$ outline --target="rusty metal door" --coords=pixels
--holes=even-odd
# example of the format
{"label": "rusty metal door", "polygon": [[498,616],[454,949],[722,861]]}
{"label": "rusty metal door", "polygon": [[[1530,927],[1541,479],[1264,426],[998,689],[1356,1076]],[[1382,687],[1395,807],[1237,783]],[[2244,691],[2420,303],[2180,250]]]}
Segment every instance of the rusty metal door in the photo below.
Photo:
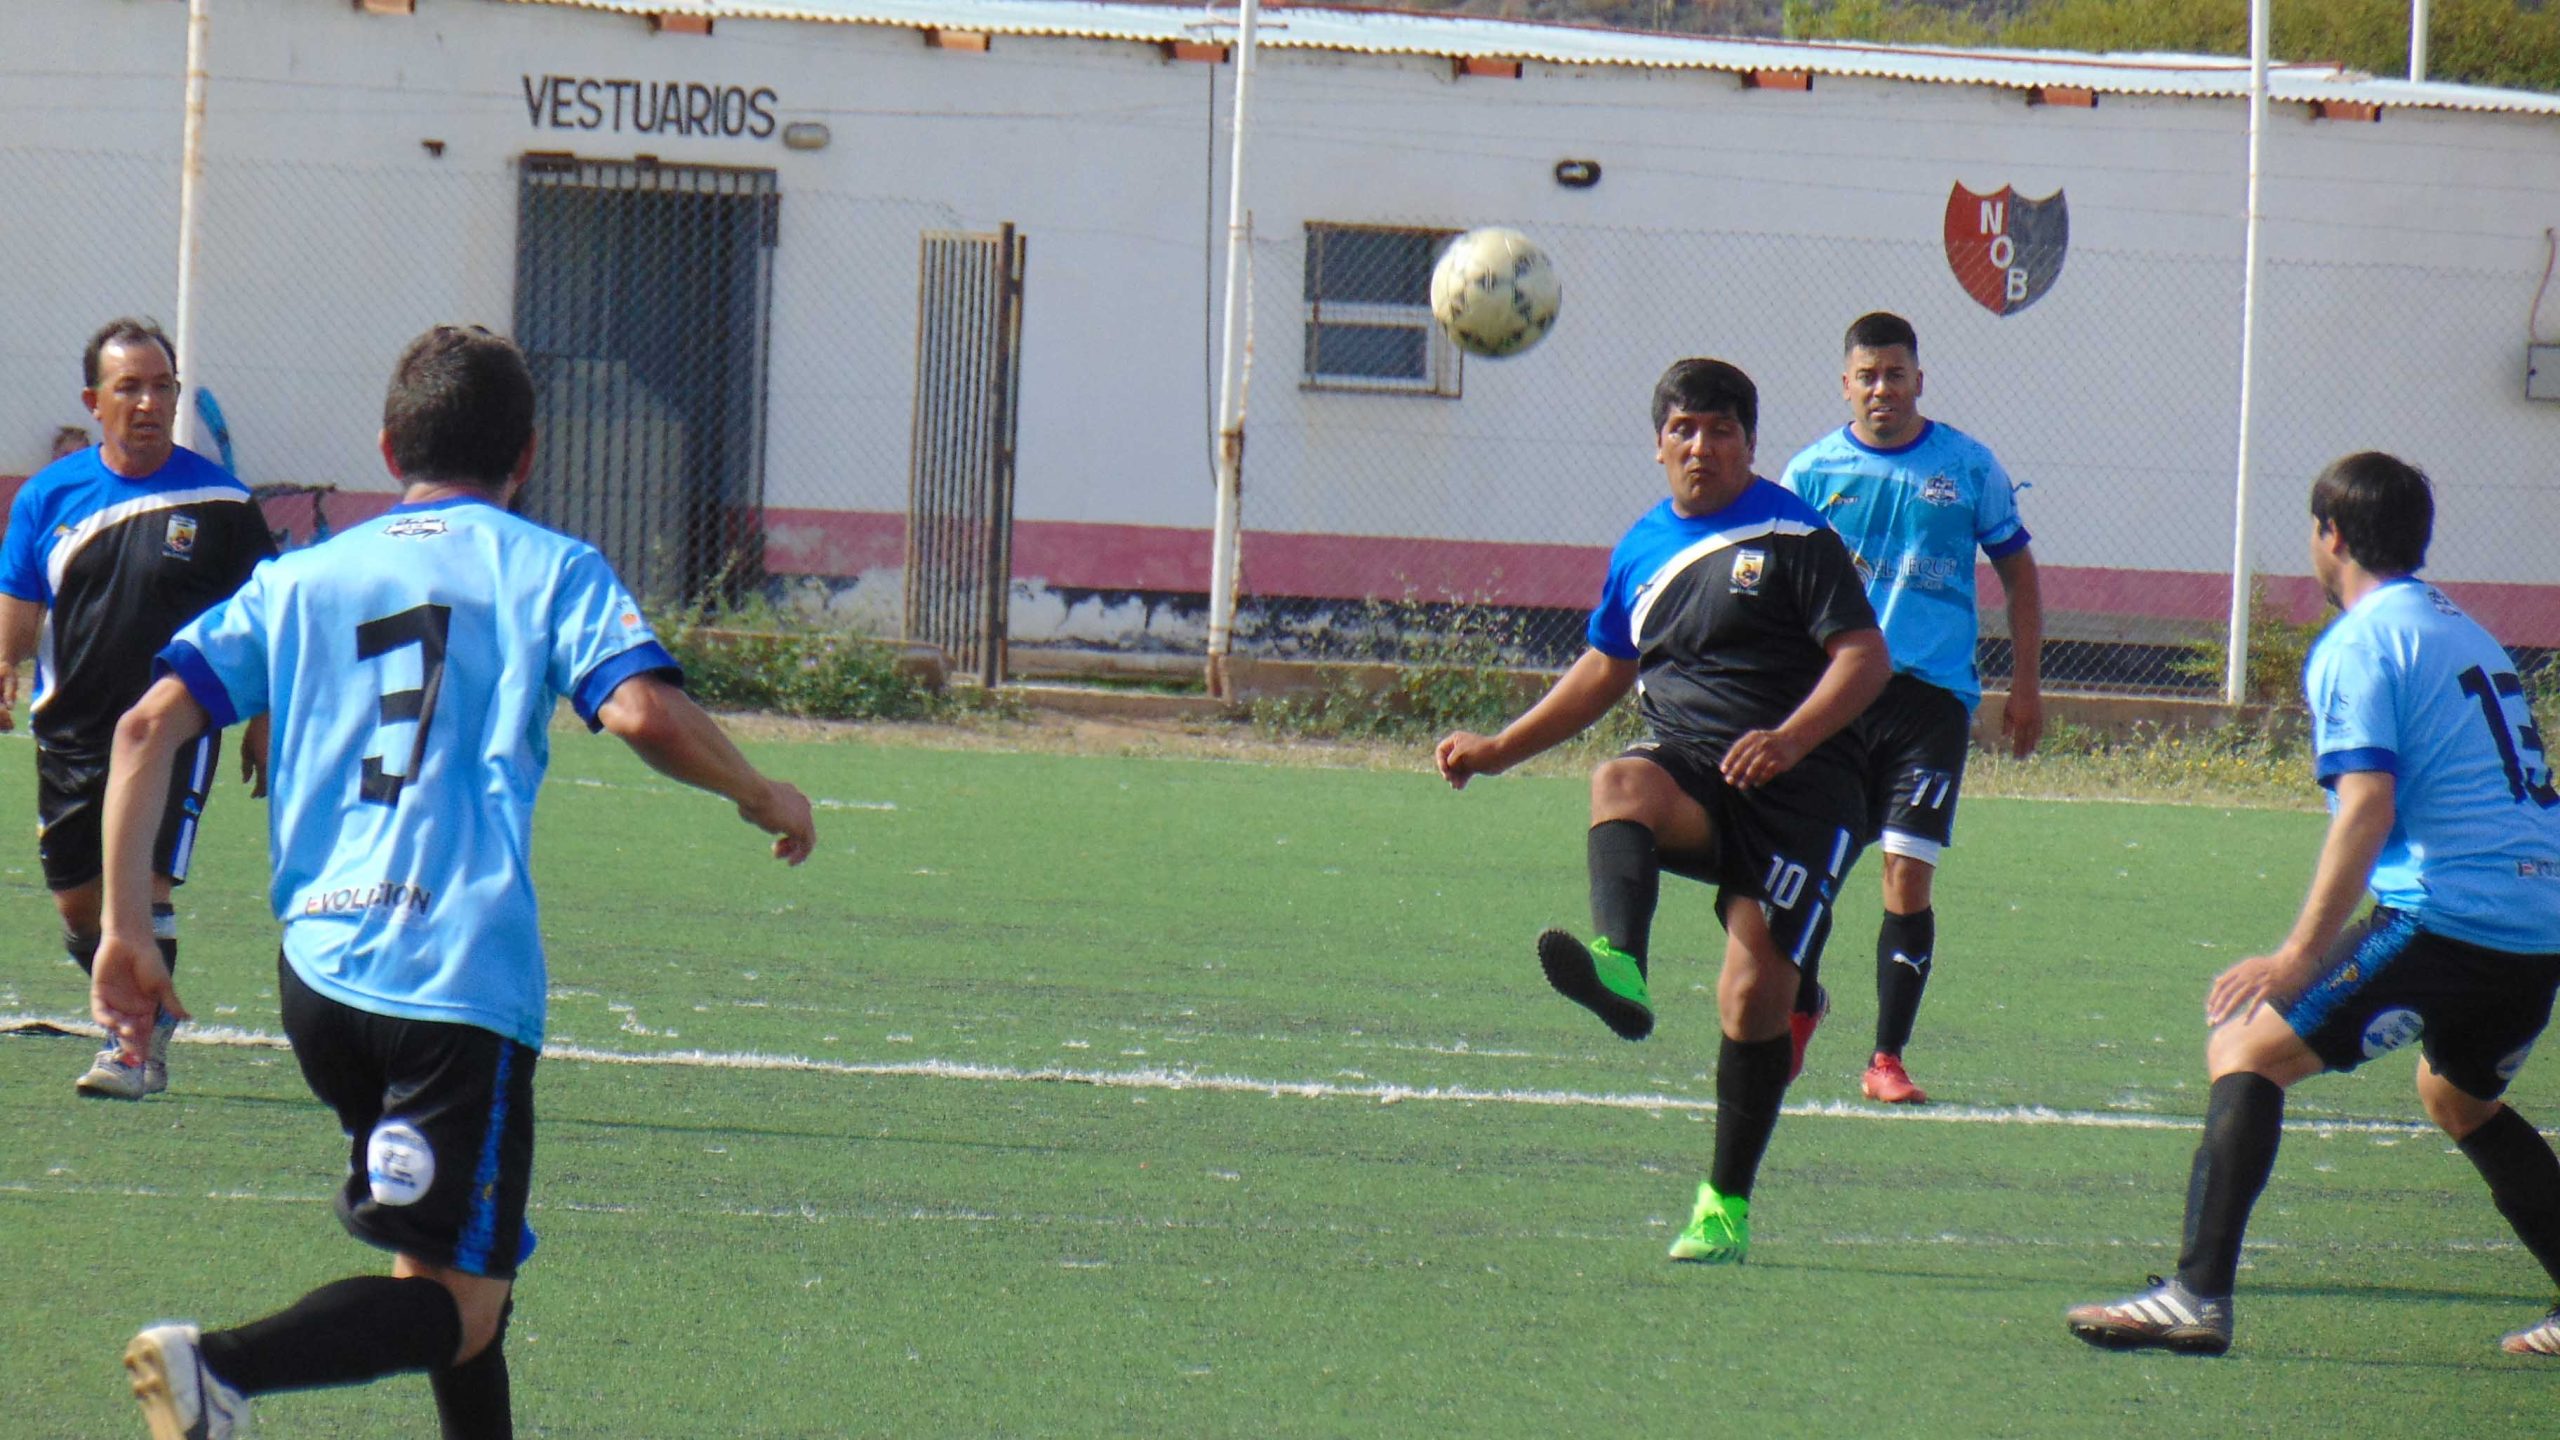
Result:
{"label": "rusty metal door", "polygon": [[922,238],[915,399],[905,557],[905,636],[942,647],[953,670],[992,687],[1005,677],[1025,243],[1009,223],[997,233],[926,232]]}

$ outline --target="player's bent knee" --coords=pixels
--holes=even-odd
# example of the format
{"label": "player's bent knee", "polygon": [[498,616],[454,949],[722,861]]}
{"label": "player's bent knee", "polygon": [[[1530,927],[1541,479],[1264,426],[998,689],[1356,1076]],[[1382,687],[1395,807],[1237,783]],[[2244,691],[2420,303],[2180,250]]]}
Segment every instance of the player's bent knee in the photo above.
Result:
{"label": "player's bent knee", "polygon": [[1611,820],[1630,820],[1659,828],[1682,793],[1666,772],[1647,761],[1621,758],[1604,762],[1593,771],[1591,790],[1592,820],[1595,824]]}
{"label": "player's bent knee", "polygon": [[2326,1068],[2321,1060],[2273,1009],[2261,1007],[2248,1019],[2223,1025],[2212,1032],[2207,1043],[2206,1060],[2209,1079],[2218,1080],[2237,1074],[2257,1074],[2285,1088]]}
{"label": "player's bent knee", "polygon": [[2504,1106],[2503,1099],[2482,1099],[2465,1091],[2422,1063],[2416,1075],[2416,1086],[2423,1110],[2451,1138],[2459,1142],[2490,1122]]}

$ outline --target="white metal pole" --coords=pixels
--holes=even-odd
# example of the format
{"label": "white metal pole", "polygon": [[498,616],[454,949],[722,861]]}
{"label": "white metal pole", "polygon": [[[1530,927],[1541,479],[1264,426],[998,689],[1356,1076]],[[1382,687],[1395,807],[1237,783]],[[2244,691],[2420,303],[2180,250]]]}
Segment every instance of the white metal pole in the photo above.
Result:
{"label": "white metal pole", "polygon": [[2249,106],[2246,217],[2244,227],[2244,271],[2231,599],[2228,624],[2225,701],[2236,706],[2246,699],[2251,558],[2249,536],[2254,346],[2260,264],[2262,152],[2267,102],[2267,72],[2270,0],[2251,0],[2251,72]]}
{"label": "white metal pole", "polygon": [[2413,0],[2409,57],[2409,79],[2413,82],[2423,82],[2427,76],[2428,61],[2427,50],[2428,40],[2429,0]]}
{"label": "white metal pole", "polygon": [[1258,0],[1241,0],[1235,60],[1228,236],[1224,285],[1217,446],[1216,496],[1214,512],[1207,683],[1212,695],[1229,695],[1227,672],[1237,598],[1246,343],[1243,321],[1249,238],[1245,163],[1248,104],[1256,41]]}
{"label": "white metal pole", "polygon": [[[207,82],[206,59],[210,0],[189,0],[179,213],[179,244],[174,342],[181,377],[189,376],[198,359],[194,346],[199,238],[199,198]],[[197,445],[197,427],[193,405],[180,404],[173,433],[177,443],[193,448]]]}

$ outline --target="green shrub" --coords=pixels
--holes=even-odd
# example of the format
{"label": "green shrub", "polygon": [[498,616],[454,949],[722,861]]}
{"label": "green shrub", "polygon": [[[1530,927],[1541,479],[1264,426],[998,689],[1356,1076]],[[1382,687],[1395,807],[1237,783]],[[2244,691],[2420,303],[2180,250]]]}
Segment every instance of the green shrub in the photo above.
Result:
{"label": "green shrub", "polygon": [[[2251,576],[2245,702],[2297,710],[2302,706],[2301,680],[2309,651],[2329,622],[2329,616],[2310,622],[2294,622],[2284,617],[2268,600],[2264,576]],[[2171,671],[2220,692],[2226,677],[2229,645],[2223,636],[2188,642],[2181,657],[2170,662]]]}
{"label": "green shrub", "polygon": [[759,598],[724,610],[700,604],[654,618],[660,638],[685,671],[687,691],[708,707],[762,711],[803,718],[855,720],[919,720],[943,718],[996,703],[974,691],[938,692],[901,664],[902,646],[846,632],[816,627],[801,617]]}

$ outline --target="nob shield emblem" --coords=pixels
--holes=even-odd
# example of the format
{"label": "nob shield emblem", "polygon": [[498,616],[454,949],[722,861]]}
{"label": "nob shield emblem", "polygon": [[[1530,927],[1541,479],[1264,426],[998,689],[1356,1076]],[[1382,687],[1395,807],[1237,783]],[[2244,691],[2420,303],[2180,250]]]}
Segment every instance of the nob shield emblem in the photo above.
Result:
{"label": "nob shield emblem", "polygon": [[1988,195],[1974,193],[1959,182],[1952,187],[1944,218],[1944,245],[1952,273],[1969,295],[1996,315],[2009,315],[2032,304],[2050,289],[2063,268],[2068,242],[2067,202],[2062,190],[2035,201],[2019,197],[2010,186]]}

